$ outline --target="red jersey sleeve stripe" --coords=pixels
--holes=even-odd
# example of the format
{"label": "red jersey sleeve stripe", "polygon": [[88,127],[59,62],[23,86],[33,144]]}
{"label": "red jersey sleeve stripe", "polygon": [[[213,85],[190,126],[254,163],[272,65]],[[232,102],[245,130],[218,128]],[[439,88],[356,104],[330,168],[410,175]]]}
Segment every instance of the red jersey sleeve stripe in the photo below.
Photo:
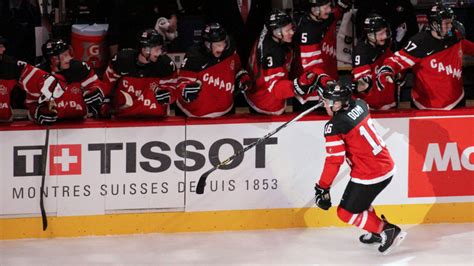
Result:
{"label": "red jersey sleeve stripe", "polygon": [[285,75],[285,73],[283,72],[280,72],[270,75],[264,77],[265,82],[268,82],[273,79],[280,77],[284,77]]}
{"label": "red jersey sleeve stripe", "polygon": [[335,140],[337,141],[326,141],[325,145],[326,147],[330,147],[344,145],[344,141],[340,140]]}
{"label": "red jersey sleeve stripe", "polygon": [[98,79],[97,75],[94,74],[94,75],[90,77],[81,83],[82,88],[83,87],[87,87],[87,86],[95,81],[99,80]]}
{"label": "red jersey sleeve stripe", "polygon": [[322,54],[321,53],[321,51],[319,50],[315,51],[307,52],[301,52],[301,57],[304,58],[308,58]]}
{"label": "red jersey sleeve stripe", "polygon": [[357,79],[362,78],[366,76],[371,76],[372,69],[371,71],[370,65],[363,65],[365,66],[361,66],[354,68],[353,72],[354,76],[354,79]]}
{"label": "red jersey sleeve stripe", "polygon": [[409,66],[410,66],[410,67],[414,65],[416,63],[410,58],[408,57],[411,57],[407,54],[402,52],[401,54],[398,50],[395,54],[396,57],[400,58],[400,60],[401,60]]}

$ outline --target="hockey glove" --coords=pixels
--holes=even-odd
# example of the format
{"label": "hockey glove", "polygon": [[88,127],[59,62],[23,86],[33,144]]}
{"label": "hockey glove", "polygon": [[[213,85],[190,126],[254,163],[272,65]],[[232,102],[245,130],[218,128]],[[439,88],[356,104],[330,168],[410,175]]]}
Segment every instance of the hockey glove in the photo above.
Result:
{"label": "hockey glove", "polygon": [[309,71],[304,73],[299,77],[294,79],[293,83],[294,87],[294,91],[296,95],[303,96],[309,94],[316,89],[317,84],[317,76],[318,75],[313,72]]}
{"label": "hockey glove", "polygon": [[466,33],[464,25],[460,22],[456,20],[455,19],[452,23],[452,30],[454,33],[454,37],[455,35],[457,39],[460,40],[465,38]]}
{"label": "hockey glove", "polygon": [[93,117],[97,117],[99,114],[101,106],[104,101],[105,97],[103,93],[100,89],[97,88],[96,90],[92,91],[88,91],[84,92],[83,97],[85,103],[86,103],[88,112],[90,115],[91,113]]}
{"label": "hockey glove", "polygon": [[197,82],[190,83],[185,86],[182,92],[182,98],[188,103],[189,103],[195,100],[198,96],[201,90],[201,84],[198,80]]}
{"label": "hockey glove", "polygon": [[244,92],[248,90],[252,84],[252,80],[250,76],[246,70],[242,69],[236,74],[235,79],[235,87],[233,92],[234,96],[238,95],[239,93]]}
{"label": "hockey glove", "polygon": [[384,65],[378,70],[376,80],[377,89],[380,91],[383,91],[388,83],[394,83],[394,72],[392,68],[388,66]]}
{"label": "hockey glove", "polygon": [[315,202],[318,207],[324,210],[327,210],[332,206],[331,201],[329,189],[327,189],[321,188],[317,183],[315,186]]}
{"label": "hockey glove", "polygon": [[170,104],[171,100],[171,95],[170,91],[166,90],[156,90],[155,95],[157,102],[162,105],[169,104]]}
{"label": "hockey glove", "polygon": [[371,76],[365,76],[365,77],[358,79],[356,83],[355,84],[354,93],[359,93],[364,92],[362,93],[368,94],[370,91],[372,87],[372,80]]}
{"label": "hockey glove", "polygon": [[92,91],[87,91],[83,93],[84,102],[88,105],[99,105],[103,103],[105,97],[103,93],[100,89],[97,88],[96,90]]}
{"label": "hockey glove", "polygon": [[58,117],[56,107],[53,99],[49,101],[44,101],[37,106],[35,110],[34,117],[35,121],[39,124],[50,124],[56,122]]}
{"label": "hockey glove", "polygon": [[317,87],[317,91],[320,98],[320,99],[324,99],[323,95],[325,88],[327,88],[328,85],[336,83],[336,81],[331,79],[330,78],[329,76],[325,75],[324,76],[324,77],[319,80],[323,80],[317,83],[321,85],[318,85]]}

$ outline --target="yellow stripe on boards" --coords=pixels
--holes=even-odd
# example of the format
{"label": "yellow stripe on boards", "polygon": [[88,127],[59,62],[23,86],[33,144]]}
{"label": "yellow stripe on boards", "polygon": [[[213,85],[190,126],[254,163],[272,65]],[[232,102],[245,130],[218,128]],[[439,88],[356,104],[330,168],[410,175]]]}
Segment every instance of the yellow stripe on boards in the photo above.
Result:
{"label": "yellow stripe on boards", "polygon": [[[179,212],[122,214],[86,216],[48,217],[49,228],[43,233],[41,217],[29,218],[6,218],[0,219],[0,239],[42,238],[61,237],[72,237],[96,235],[110,235],[156,233],[243,230],[274,229],[310,227],[345,226],[337,217],[336,208],[332,207],[328,212],[315,208],[254,210],[203,212]],[[390,222],[398,224],[447,223],[461,223],[474,222],[474,202],[467,203],[420,204],[408,205],[384,205],[375,207],[377,214],[384,214]]]}

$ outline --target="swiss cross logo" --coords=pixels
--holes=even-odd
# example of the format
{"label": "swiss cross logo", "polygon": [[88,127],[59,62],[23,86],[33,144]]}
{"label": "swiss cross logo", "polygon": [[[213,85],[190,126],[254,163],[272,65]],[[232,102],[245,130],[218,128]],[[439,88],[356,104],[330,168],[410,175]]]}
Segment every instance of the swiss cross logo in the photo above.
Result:
{"label": "swiss cross logo", "polygon": [[408,190],[408,197],[415,197],[467,196],[474,195],[474,118],[464,117],[459,118],[419,119],[414,119],[410,120],[409,144]]}
{"label": "swiss cross logo", "polygon": [[51,145],[50,148],[49,164],[50,168],[50,175],[81,175],[81,157],[82,157],[80,144],[68,144],[66,145]]}

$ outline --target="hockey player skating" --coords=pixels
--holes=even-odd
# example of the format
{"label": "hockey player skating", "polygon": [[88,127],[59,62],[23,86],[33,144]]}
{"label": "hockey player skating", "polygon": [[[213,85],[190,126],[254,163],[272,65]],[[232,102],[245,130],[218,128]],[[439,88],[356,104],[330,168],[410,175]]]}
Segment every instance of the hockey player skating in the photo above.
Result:
{"label": "hockey player skating", "polygon": [[377,14],[369,14],[364,21],[363,28],[365,35],[357,44],[354,50],[352,64],[353,68],[352,73],[354,82],[358,84],[355,91],[356,96],[366,101],[371,109],[381,110],[385,110],[396,107],[398,99],[398,85],[395,83],[388,83],[383,91],[376,89],[376,82],[374,81],[376,77],[376,70],[380,68],[386,58],[394,55],[390,48],[390,37],[391,39],[390,27],[384,18]]}
{"label": "hockey player skating", "polygon": [[266,21],[265,27],[255,45],[252,51],[249,63],[250,71],[255,83],[250,89],[244,92],[246,100],[255,112],[272,115],[278,115],[284,113],[286,106],[286,99],[297,96],[304,97],[315,91],[317,86],[325,85],[325,82],[330,79],[326,74],[309,71],[305,72],[291,81],[288,76],[293,57],[291,44],[294,33],[294,26],[292,20],[289,15],[279,10],[273,10]]}
{"label": "hockey player skating", "polygon": [[324,126],[324,134],[326,141],[326,158],[323,171],[319,180],[315,186],[315,204],[323,210],[328,210],[331,206],[330,189],[345,157],[351,169],[349,182],[346,187],[340,203],[337,209],[337,215],[344,222],[358,227],[368,232],[360,237],[361,242],[367,244],[380,244],[378,250],[385,255],[394,247],[400,244],[406,234],[397,226],[388,222],[382,214],[382,220],[377,216],[372,203],[379,193],[390,183],[395,172],[395,165],[385,144],[376,131],[366,102],[360,99],[353,100],[351,96],[351,86],[338,83],[330,83],[322,94],[326,110],[331,117],[330,121]]}
{"label": "hockey player skating", "polygon": [[189,117],[211,118],[221,116],[228,113],[232,110],[234,102],[234,96],[239,92],[247,90],[251,82],[248,72],[242,69],[240,59],[233,44],[224,28],[219,23],[212,23],[205,26],[202,32],[202,43],[189,49],[186,54],[183,64],[180,70],[178,91],[181,95],[176,102],[178,107]]}
{"label": "hockey player skating", "polygon": [[113,98],[113,102],[116,117],[140,117],[157,118],[169,115],[169,105],[176,101],[175,92],[177,73],[176,66],[169,56],[164,53],[163,48],[163,39],[161,35],[153,29],[146,29],[139,33],[138,42],[138,50],[132,49],[125,49],[119,52],[112,60],[104,76],[104,82],[107,88],[107,92]]}
{"label": "hockey player skating", "polygon": [[383,89],[393,83],[395,75],[408,68],[412,68],[415,75],[414,85],[412,91],[412,100],[414,105],[419,109],[444,110],[449,110],[458,106],[465,106],[465,102],[462,75],[462,58],[464,54],[474,55],[474,43],[463,38],[464,34],[464,29],[461,23],[456,21],[452,9],[440,4],[438,4],[432,7],[429,16],[429,30],[420,32],[411,38],[405,48],[397,52],[391,57],[384,60],[384,65],[378,70],[377,77],[378,88]]}
{"label": "hockey player skating", "polygon": [[57,119],[64,119],[83,118],[87,115],[97,117],[104,99],[103,84],[98,77],[86,62],[82,62],[74,59],[70,52],[70,46],[60,39],[49,39],[42,47],[42,51],[45,61],[37,67],[54,76],[61,86],[64,91],[60,98],[55,99],[57,114]]}

